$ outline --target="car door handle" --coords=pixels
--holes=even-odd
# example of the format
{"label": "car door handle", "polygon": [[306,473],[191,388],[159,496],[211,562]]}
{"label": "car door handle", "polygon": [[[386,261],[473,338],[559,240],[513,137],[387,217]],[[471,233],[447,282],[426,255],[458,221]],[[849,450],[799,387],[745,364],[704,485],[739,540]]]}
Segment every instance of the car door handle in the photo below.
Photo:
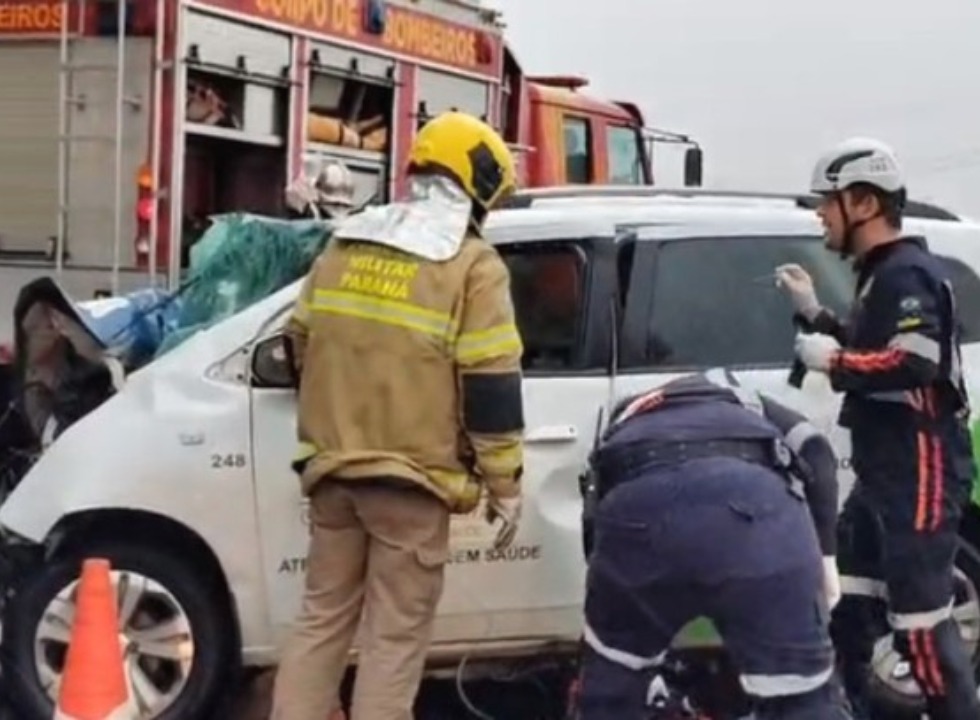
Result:
{"label": "car door handle", "polygon": [[577,427],[569,425],[551,425],[535,428],[526,432],[524,440],[528,443],[543,443],[574,442],[578,436]]}

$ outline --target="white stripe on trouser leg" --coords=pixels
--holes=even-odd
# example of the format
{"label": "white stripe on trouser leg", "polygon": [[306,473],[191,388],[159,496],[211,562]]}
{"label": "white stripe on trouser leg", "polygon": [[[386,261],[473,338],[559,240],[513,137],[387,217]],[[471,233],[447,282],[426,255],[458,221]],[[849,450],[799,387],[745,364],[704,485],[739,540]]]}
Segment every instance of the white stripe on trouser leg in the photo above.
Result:
{"label": "white stripe on trouser leg", "polygon": [[814,691],[828,682],[833,674],[833,665],[816,675],[808,676],[792,674],[744,674],[740,676],[740,681],[743,688],[748,694],[758,697],[773,697],[799,695]]}
{"label": "white stripe on trouser leg", "polygon": [[898,348],[931,362],[939,364],[941,356],[939,343],[932,339],[919,333],[903,333],[894,336],[888,344],[889,347]]}
{"label": "white stripe on trouser leg", "polygon": [[653,657],[643,657],[608,646],[601,641],[593,630],[586,624],[583,631],[583,638],[586,644],[599,655],[609,661],[635,671],[639,671],[651,668],[661,664],[666,656],[665,651]]}
{"label": "white stripe on trouser leg", "polygon": [[884,599],[888,597],[887,585],[882,581],[870,578],[856,576],[840,575],[840,584],[842,595],[846,595],[870,597]]}
{"label": "white stripe on trouser leg", "polygon": [[905,613],[888,612],[888,621],[892,628],[897,631],[930,630],[946,620],[952,617],[953,601],[945,606],[929,611]]}

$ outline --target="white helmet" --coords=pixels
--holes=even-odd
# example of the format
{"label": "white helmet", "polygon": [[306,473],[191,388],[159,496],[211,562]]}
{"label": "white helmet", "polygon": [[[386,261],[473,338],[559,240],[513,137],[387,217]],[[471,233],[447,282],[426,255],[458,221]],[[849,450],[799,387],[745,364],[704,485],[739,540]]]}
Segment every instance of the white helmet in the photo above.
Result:
{"label": "white helmet", "polygon": [[327,159],[321,166],[315,180],[314,185],[317,192],[317,203],[322,206],[327,205],[339,206],[348,208],[353,206],[355,189],[353,177],[348,167],[341,161],[334,159]]}
{"label": "white helmet", "polygon": [[824,153],[817,162],[814,168],[811,181],[811,193],[824,194],[842,191],[854,184],[863,183],[874,186],[888,193],[896,193],[904,189],[905,183],[903,173],[893,150],[887,145],[874,139],[858,137],[846,140]]}

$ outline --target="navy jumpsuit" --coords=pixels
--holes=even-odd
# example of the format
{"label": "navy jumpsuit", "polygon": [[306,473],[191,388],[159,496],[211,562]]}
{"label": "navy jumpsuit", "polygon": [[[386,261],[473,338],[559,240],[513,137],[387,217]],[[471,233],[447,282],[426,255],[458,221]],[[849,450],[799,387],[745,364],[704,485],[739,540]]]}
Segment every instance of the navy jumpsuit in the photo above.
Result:
{"label": "navy jumpsuit", "polygon": [[968,399],[962,380],[957,313],[949,274],[921,237],[907,237],[872,250],[858,263],[857,293],[846,326],[824,309],[811,325],[814,330],[836,336],[843,348],[828,373],[833,389],[845,392],[840,424],[850,429],[856,485],[846,502],[839,524],[839,564],[843,597],[833,616],[832,632],[842,663],[844,682],[856,713],[869,718],[868,676],[874,641],[892,627],[897,648],[907,659],[924,696],[931,720],[980,720],[980,710],[969,660],[952,618],[953,572],[959,525],[969,497],[974,470],[968,427]]}
{"label": "navy jumpsuit", "polygon": [[599,498],[592,519],[594,543],[590,549],[585,608],[584,650],[580,698],[580,720],[639,720],[647,717],[647,688],[673,638],[684,625],[701,615],[712,619],[739,670],[742,687],[757,700],[756,718],[788,720],[841,720],[849,717],[834,671],[834,655],[828,628],[829,614],[823,590],[822,556],[834,556],[837,507],[836,458],[827,439],[798,413],[738,386],[732,374],[720,369],[677,379],[650,393],[630,399],[618,413],[592,457],[591,470]]}

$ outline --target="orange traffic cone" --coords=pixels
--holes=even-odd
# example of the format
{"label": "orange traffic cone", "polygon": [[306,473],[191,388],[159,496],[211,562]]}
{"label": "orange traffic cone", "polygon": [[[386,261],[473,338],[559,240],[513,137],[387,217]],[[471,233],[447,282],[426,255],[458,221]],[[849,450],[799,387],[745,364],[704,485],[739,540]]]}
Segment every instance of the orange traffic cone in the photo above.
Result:
{"label": "orange traffic cone", "polygon": [[110,565],[107,560],[91,559],[84,562],[76,596],[76,611],[54,720],[137,720],[138,715],[130,704],[119,637],[116,598],[110,575]]}

